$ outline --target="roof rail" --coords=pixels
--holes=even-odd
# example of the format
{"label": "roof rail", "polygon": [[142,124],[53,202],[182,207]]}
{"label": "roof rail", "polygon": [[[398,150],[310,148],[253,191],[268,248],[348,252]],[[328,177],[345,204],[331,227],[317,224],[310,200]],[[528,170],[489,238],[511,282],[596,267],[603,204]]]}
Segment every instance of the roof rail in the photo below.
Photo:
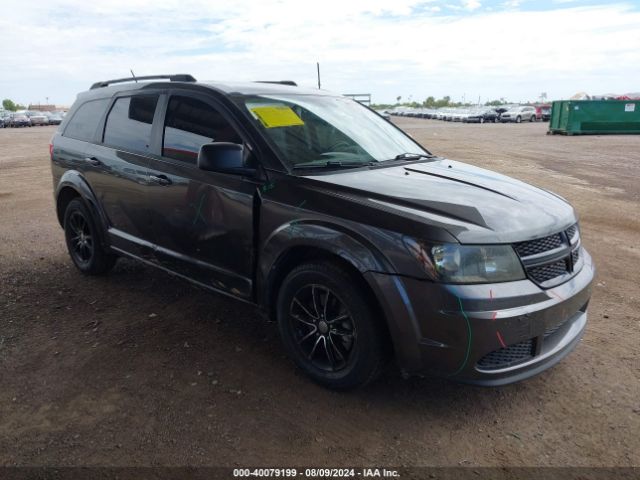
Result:
{"label": "roof rail", "polygon": [[255,83],[260,83],[279,84],[293,86],[297,86],[297,85],[294,81],[290,80],[282,80],[278,81],[255,81]]}
{"label": "roof rail", "polygon": [[173,75],[162,75],[140,76],[116,79],[104,81],[97,82],[92,85],[89,89],[94,89],[106,87],[112,84],[144,80],[169,79],[170,81],[187,82],[196,82],[196,79],[192,75],[186,74],[175,74]]}

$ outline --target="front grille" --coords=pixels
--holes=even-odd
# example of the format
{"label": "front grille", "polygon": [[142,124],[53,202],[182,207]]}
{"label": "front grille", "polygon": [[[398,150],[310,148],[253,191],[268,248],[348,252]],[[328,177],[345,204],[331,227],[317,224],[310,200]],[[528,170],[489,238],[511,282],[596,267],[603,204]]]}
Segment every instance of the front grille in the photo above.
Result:
{"label": "front grille", "polygon": [[514,248],[521,259],[528,275],[535,283],[542,284],[563,277],[568,279],[568,274],[572,273],[579,259],[579,235],[578,224],[574,224],[565,231],[534,240],[514,244]]}
{"label": "front grille", "polygon": [[525,257],[534,255],[558,248],[563,245],[561,234],[558,233],[550,236],[526,242],[523,242],[515,244],[515,248],[520,257]]}
{"label": "front grille", "polygon": [[539,283],[543,283],[547,281],[562,275],[566,274],[568,272],[567,265],[565,260],[561,260],[556,262],[536,267],[532,267],[527,270],[531,278],[535,281]]}
{"label": "front grille", "polygon": [[523,362],[533,357],[534,352],[533,343],[533,338],[510,346],[493,351],[481,358],[477,365],[480,369],[488,370],[504,368]]}

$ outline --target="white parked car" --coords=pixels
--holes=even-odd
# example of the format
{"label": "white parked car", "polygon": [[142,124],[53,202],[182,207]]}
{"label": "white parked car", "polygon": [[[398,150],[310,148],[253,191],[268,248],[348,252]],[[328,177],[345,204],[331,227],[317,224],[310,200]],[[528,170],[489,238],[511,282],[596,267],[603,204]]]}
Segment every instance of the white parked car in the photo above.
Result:
{"label": "white parked car", "polygon": [[529,106],[517,106],[515,107],[511,107],[500,116],[500,120],[502,123],[511,122],[520,123],[524,121],[536,122],[536,114],[535,107]]}

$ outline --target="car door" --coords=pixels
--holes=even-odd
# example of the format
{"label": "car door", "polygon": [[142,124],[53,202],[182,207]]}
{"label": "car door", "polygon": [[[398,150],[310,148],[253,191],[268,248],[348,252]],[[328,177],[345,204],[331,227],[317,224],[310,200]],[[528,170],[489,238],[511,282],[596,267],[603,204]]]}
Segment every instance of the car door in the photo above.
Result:
{"label": "car door", "polygon": [[149,173],[152,186],[148,191],[148,200],[153,228],[156,260],[162,267],[195,280],[207,286],[246,299],[251,298],[253,270],[253,226],[254,196],[258,184],[256,180],[241,175],[203,171],[197,167],[197,157],[201,145],[214,142],[229,142],[243,144],[247,153],[249,149],[246,133],[232,119],[228,111],[209,96],[178,91],[167,95],[164,100],[163,115],[160,119],[159,152],[150,160]]}
{"label": "car door", "polygon": [[533,119],[531,118],[535,116],[535,109],[532,107],[528,107],[524,110],[526,110],[526,116],[527,120],[531,121]]}
{"label": "car door", "polygon": [[147,191],[150,187],[148,169],[153,121],[160,97],[159,93],[121,93],[113,100],[105,119],[98,143],[89,146],[85,152],[85,160],[88,166],[85,175],[92,187],[107,217],[109,241],[113,247],[145,259],[152,259],[153,231],[148,215]]}

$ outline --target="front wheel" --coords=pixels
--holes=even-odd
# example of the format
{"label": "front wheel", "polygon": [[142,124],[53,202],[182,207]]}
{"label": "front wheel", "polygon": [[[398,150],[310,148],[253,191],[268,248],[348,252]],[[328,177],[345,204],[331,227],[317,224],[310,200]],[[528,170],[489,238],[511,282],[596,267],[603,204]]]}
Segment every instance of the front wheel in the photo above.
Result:
{"label": "front wheel", "polygon": [[90,275],[98,275],[106,273],[115,265],[117,257],[103,249],[100,241],[98,227],[90,211],[81,199],[77,198],[70,201],[65,211],[64,222],[65,239],[70,257],[76,266],[82,273]]}
{"label": "front wheel", "polygon": [[521,116],[517,116],[515,122],[517,123],[521,123],[522,119],[521,120]]}
{"label": "front wheel", "polygon": [[310,263],[299,266],[287,275],[279,292],[277,306],[278,329],[286,351],[301,370],[312,379],[323,386],[335,389],[348,389],[362,386],[374,380],[379,374],[386,360],[384,331],[379,319],[374,314],[357,279],[338,266],[331,263]]}

